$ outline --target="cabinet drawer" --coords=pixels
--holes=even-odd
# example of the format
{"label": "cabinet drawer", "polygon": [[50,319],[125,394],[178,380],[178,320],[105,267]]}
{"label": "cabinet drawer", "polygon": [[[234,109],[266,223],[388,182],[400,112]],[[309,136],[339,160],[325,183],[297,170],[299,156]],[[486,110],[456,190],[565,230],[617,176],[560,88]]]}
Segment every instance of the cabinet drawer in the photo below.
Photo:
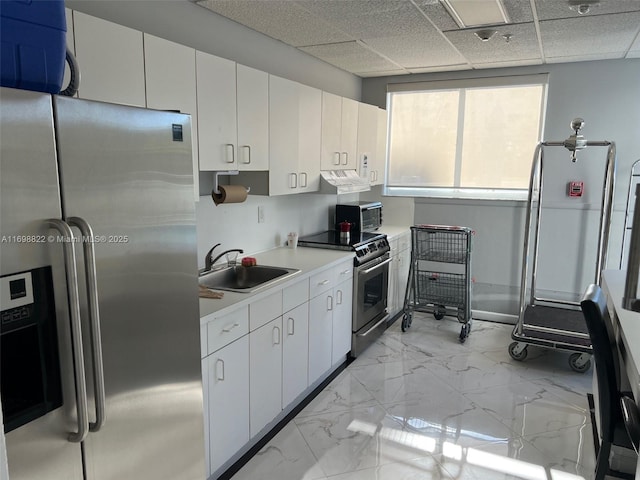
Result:
{"label": "cabinet drawer", "polygon": [[309,296],[310,298],[314,298],[324,292],[328,291],[332,289],[335,283],[334,271],[333,267],[325,270],[310,277]]}
{"label": "cabinet drawer", "polygon": [[209,354],[234,341],[249,332],[249,316],[248,307],[244,307],[235,311],[215,319],[207,324],[207,345]]}
{"label": "cabinet drawer", "polygon": [[398,239],[397,251],[402,251],[407,249],[411,247],[411,237],[410,232],[406,232],[408,233],[403,233]]}
{"label": "cabinet drawer", "polygon": [[283,312],[287,312],[300,305],[308,301],[309,297],[309,279],[305,279],[290,286],[285,288],[283,291]]}
{"label": "cabinet drawer", "polygon": [[334,268],[334,273],[335,283],[338,284],[348,279],[353,278],[353,273],[354,269],[352,260],[348,262],[345,262],[335,267]]}
{"label": "cabinet drawer", "polygon": [[249,323],[250,331],[257,329],[274,319],[282,315],[283,298],[281,289],[279,291],[264,298],[251,303],[249,307]]}

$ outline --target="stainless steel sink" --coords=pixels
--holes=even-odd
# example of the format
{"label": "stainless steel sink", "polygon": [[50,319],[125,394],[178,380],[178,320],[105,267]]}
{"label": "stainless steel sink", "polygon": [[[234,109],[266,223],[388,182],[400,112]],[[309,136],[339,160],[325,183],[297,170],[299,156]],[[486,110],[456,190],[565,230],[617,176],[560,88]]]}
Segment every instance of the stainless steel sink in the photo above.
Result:
{"label": "stainless steel sink", "polygon": [[300,272],[300,270],[287,268],[259,265],[249,267],[233,266],[220,269],[209,272],[203,275],[199,278],[199,284],[208,288],[213,289],[245,293],[251,293],[259,289],[267,286],[275,282],[294,275]]}

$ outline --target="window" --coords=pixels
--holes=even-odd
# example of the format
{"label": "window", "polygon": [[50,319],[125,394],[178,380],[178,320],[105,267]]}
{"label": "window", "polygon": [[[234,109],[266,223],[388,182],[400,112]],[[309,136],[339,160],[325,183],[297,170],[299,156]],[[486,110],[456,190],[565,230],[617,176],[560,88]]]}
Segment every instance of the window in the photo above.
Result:
{"label": "window", "polygon": [[547,80],[547,75],[492,78],[456,81],[401,84],[389,85],[388,101],[389,119],[389,143],[387,178],[387,194],[409,194],[423,196],[469,196],[479,198],[508,198],[509,193],[527,191],[534,150],[541,137]]}

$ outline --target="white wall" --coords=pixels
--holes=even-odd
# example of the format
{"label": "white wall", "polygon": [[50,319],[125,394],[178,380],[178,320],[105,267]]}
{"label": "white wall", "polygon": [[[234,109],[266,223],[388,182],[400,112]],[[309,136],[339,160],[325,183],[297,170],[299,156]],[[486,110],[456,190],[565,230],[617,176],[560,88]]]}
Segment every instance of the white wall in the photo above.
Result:
{"label": "white wall", "polygon": [[[608,266],[617,269],[620,256],[625,207],[631,166],[640,156],[640,60],[633,59],[544,65],[518,68],[374,78],[363,80],[363,101],[385,107],[387,83],[540,73],[549,72],[549,85],[544,134],[544,140],[562,140],[570,134],[569,123],[572,118],[579,116],[585,119],[584,136],[591,140],[610,140],[616,142],[618,159]],[[606,149],[594,147],[580,153],[576,165],[570,162],[568,152],[560,148],[546,150],[544,204],[540,246],[538,288],[555,292],[558,298],[579,295],[594,278],[599,215]],[[523,202],[483,202],[416,199],[414,219],[415,223],[438,223],[468,225],[476,229],[474,256],[474,275],[476,279],[476,308],[516,314],[525,215]],[[566,183],[571,180],[585,181],[585,195],[580,199],[569,199],[566,195]],[[403,201],[408,206],[415,202],[409,197]]]}
{"label": "white wall", "polygon": [[361,79],[272,38],[266,36],[216,14],[187,0],[65,0],[65,5],[69,8],[182,44],[276,75],[356,100],[360,100]]}

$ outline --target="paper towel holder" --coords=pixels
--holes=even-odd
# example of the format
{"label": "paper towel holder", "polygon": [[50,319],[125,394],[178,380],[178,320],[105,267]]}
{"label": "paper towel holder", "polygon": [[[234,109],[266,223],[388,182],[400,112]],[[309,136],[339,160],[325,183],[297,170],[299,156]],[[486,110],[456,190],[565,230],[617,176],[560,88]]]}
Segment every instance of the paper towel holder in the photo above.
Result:
{"label": "paper towel holder", "polygon": [[[217,178],[221,175],[238,175],[240,171],[236,170],[232,170],[234,171],[213,171],[214,175],[214,181],[213,188],[212,192],[216,194],[220,194],[221,192],[219,188],[219,178]],[[250,187],[245,187],[245,188],[248,194],[250,191]]]}

